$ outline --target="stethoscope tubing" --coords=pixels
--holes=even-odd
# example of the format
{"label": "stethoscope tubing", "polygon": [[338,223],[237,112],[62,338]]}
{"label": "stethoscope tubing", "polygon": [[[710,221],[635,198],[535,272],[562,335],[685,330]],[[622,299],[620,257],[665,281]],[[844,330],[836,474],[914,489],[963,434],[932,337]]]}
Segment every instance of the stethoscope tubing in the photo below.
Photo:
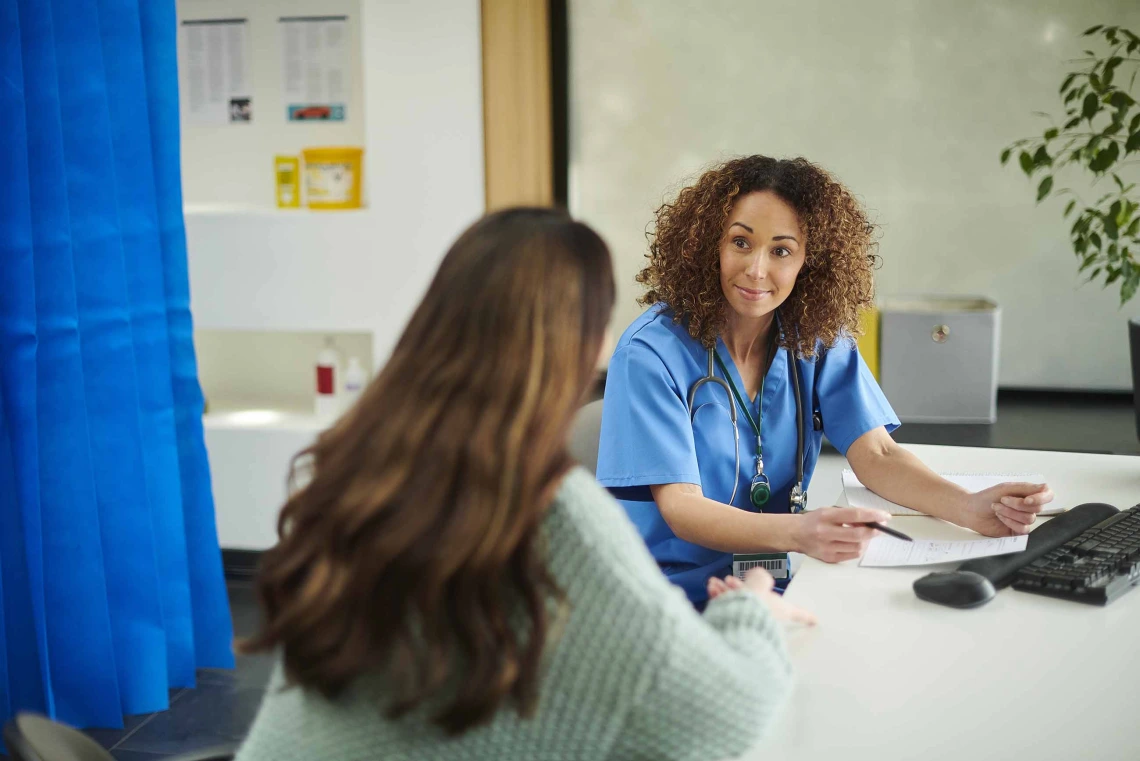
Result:
{"label": "stethoscope tubing", "polygon": [[[805,424],[803,412],[803,404],[798,364],[789,350],[787,353],[795,399],[797,426],[796,482],[791,492],[791,512],[801,512],[806,504],[806,492],[804,488],[804,476]],[[725,379],[716,377],[714,364],[715,348],[709,348],[707,374],[693,384],[689,391],[687,403],[691,422],[695,414],[694,403],[697,391],[706,383],[712,383],[724,389],[730,403],[729,410],[734,436],[734,446],[735,460],[733,489],[728,504],[733,504],[738,489],[740,460],[738,416],[735,398]]]}

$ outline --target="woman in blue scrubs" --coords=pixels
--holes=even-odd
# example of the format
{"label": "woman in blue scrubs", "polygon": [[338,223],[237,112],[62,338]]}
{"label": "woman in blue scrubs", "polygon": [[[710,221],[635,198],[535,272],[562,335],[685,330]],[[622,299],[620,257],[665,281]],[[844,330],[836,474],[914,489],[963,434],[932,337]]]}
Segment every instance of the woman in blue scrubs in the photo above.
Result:
{"label": "woman in blue scrubs", "polygon": [[[853,195],[825,171],[807,161],[752,156],[732,160],[709,171],[658,210],[646,266],[636,278],[649,289],[641,302],[649,308],[621,335],[608,368],[596,478],[623,504],[663,571],[699,606],[707,599],[709,580],[730,574],[733,553],[800,552],[830,563],[859,558],[874,532],[862,523],[890,519],[884,511],[833,507],[797,514],[797,410],[792,362],[798,372],[804,423],[803,488],[809,485],[824,433],[867,487],[891,501],[995,537],[1025,533],[1053,494],[1046,484],[1007,483],[973,494],[941,478],[889,437],[900,423],[854,345],[860,311],[873,304],[874,227]],[[739,438],[734,435],[729,404],[736,406]],[[709,374],[710,360],[717,381],[695,385]]]}

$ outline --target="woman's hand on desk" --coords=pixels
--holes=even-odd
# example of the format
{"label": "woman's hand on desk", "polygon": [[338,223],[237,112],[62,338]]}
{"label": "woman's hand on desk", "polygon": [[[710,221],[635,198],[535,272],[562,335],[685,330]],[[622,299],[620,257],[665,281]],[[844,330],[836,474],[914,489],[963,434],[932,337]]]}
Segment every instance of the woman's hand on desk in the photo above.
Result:
{"label": "woman's hand on desk", "polygon": [[891,519],[889,513],[876,509],[843,507],[826,507],[791,517],[796,522],[792,531],[792,542],[795,550],[828,563],[835,563],[858,558],[865,552],[867,544],[876,533],[874,529],[861,525],[870,522],[885,523]]}
{"label": "woman's hand on desk", "polygon": [[1045,484],[1008,482],[968,495],[966,503],[964,525],[984,535],[997,537],[1026,534],[1045,505],[1053,500],[1053,491]]}
{"label": "woman's hand on desk", "polygon": [[722,580],[715,577],[709,579],[707,589],[711,600],[731,590],[746,589],[761,598],[777,620],[814,626],[818,621],[814,614],[789,603],[778,593],[774,591],[774,578],[763,568],[755,568],[746,573],[746,580],[742,581],[735,576],[730,576]]}

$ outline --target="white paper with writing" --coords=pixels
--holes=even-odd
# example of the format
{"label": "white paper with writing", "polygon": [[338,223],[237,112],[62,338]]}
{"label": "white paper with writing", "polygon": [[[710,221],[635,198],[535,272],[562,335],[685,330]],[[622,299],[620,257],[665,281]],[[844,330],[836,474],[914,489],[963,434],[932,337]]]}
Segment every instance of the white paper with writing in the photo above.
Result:
{"label": "white paper with writing", "polygon": [[1025,550],[1029,536],[1024,535],[1009,537],[959,541],[917,540],[909,542],[879,533],[871,540],[859,564],[866,567],[910,566],[962,561],[974,558],[1005,554]]}

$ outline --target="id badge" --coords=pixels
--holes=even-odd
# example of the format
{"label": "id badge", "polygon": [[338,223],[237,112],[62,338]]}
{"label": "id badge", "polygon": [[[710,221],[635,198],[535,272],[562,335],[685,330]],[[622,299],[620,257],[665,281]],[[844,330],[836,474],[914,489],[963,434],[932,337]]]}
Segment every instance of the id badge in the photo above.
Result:
{"label": "id badge", "polygon": [[786,579],[790,578],[790,559],[788,553],[754,553],[750,554],[734,554],[732,562],[732,574],[742,580],[749,569],[758,567],[766,569],[776,580]]}

